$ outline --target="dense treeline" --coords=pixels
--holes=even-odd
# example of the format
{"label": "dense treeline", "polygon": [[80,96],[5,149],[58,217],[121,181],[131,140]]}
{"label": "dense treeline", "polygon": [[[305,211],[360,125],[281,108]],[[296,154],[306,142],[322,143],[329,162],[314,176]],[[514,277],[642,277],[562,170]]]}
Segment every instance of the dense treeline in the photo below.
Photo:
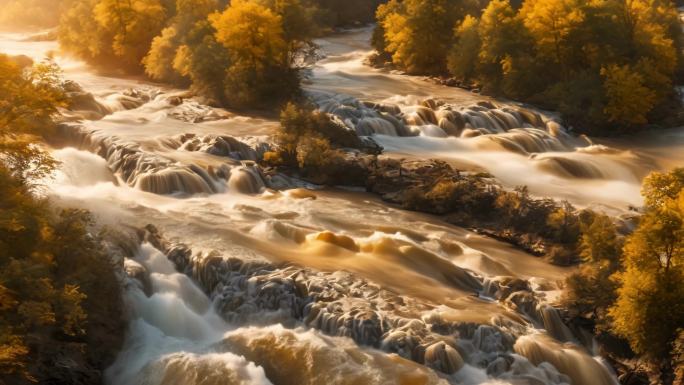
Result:
{"label": "dense treeline", "polygon": [[684,339],[684,227],[684,169],[680,168],[667,173],[653,173],[645,179],[642,191],[646,204],[645,211],[635,231],[626,237],[619,236],[615,225],[607,217],[595,216],[583,224],[583,234],[578,245],[583,260],[581,270],[568,278],[564,302],[577,316],[589,318],[596,323],[599,334],[609,332],[625,338],[634,352],[660,365],[663,383],[682,383],[684,376],[681,368]]}
{"label": "dense treeline", "polygon": [[321,11],[320,14],[321,18],[320,22],[324,25],[338,27],[344,27],[370,23],[375,21],[375,12],[378,6],[386,1],[384,0],[315,0],[314,2]]}
{"label": "dense treeline", "polygon": [[56,164],[39,146],[40,137],[50,134],[52,116],[65,101],[56,67],[48,63],[24,70],[6,56],[0,55],[0,383],[98,383],[101,372],[118,348],[123,331],[120,285],[100,237],[91,233],[91,219],[87,213],[79,210],[56,210],[47,200],[36,195],[36,182],[50,174]]}
{"label": "dense treeline", "polygon": [[566,121],[576,129],[601,133],[623,131],[652,122],[661,121],[678,103],[673,86],[674,79],[680,66],[681,30],[675,5],[669,0],[610,0],[597,2],[578,0],[526,0],[520,3],[503,0],[493,0],[484,7],[476,3],[459,0],[391,0],[377,10],[378,27],[373,40],[375,48],[386,55],[394,65],[410,73],[442,75],[449,74],[462,82],[480,85],[485,92],[534,103],[561,112]]}
{"label": "dense treeline", "polygon": [[300,0],[234,0],[229,3],[225,0],[140,0],[132,1],[98,0],[68,0],[60,22],[59,37],[62,48],[92,63],[133,72],[143,72],[153,79],[191,87],[213,103],[237,108],[268,107],[296,97],[299,91],[300,67],[313,46],[311,39],[330,27],[368,21],[376,6],[376,1],[356,0],[352,9],[347,2]]}

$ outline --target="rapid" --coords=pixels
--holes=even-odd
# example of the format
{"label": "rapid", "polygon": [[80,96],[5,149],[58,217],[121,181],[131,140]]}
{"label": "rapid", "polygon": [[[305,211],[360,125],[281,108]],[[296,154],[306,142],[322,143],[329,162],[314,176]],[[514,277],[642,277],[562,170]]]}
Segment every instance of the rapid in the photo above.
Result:
{"label": "rapid", "polygon": [[[81,62],[60,55],[55,42],[28,42],[23,34],[0,34],[0,52],[41,60],[51,50],[80,99],[81,110],[64,111],[65,121],[51,152],[61,164],[53,179],[46,181],[48,193],[58,202],[91,210],[100,223],[131,234],[131,255],[126,261],[125,296],[130,324],[123,350],[105,375],[110,384],[550,384],[600,385],[617,384],[615,376],[593,350],[591,337],[565,326],[554,306],[563,278],[573,270],[554,266],[496,240],[447,224],[433,216],[399,210],[362,191],[341,187],[324,189],[260,167],[254,162],[270,148],[269,136],[279,124],[273,119],[240,115],[207,106],[187,96],[187,92],[133,78],[99,74]],[[369,50],[370,29],[359,29],[318,40],[324,57],[313,66],[303,88],[320,109],[338,117],[352,130],[383,145],[387,156],[401,158],[439,158],[464,169],[489,172],[508,188],[526,184],[534,195],[565,199],[580,207],[596,207],[619,215],[640,204],[639,185],[648,172],[682,163],[684,129],[675,129],[633,140],[610,141],[574,136],[556,122],[554,114],[436,84],[428,80],[373,69],[363,64]]]}

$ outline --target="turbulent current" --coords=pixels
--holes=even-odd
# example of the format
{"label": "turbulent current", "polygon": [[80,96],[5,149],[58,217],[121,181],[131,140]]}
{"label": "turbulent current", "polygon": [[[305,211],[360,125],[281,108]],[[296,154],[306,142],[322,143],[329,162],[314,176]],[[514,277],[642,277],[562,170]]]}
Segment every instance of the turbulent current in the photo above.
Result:
{"label": "turbulent current", "polygon": [[[564,325],[554,305],[559,293],[559,283],[572,270],[553,266],[510,246],[445,223],[435,217],[398,210],[366,193],[343,187],[323,189],[260,167],[254,161],[270,148],[269,137],[278,123],[270,119],[242,116],[203,105],[177,90],[135,79],[97,74],[80,62],[56,55],[77,101],[65,117],[51,153],[62,165],[47,187],[54,200],[92,210],[101,223],[131,234],[131,254],[125,262],[125,292],[130,325],[123,350],[105,375],[110,384],[548,384],[605,385],[617,383],[612,372],[593,352],[591,338]],[[427,80],[374,70],[362,64],[369,51],[369,30],[357,30],[318,41],[325,57],[313,66],[304,89],[321,110],[335,116],[360,136],[370,136],[383,147],[387,156],[401,158],[440,158],[462,169],[487,171],[509,188],[526,184],[534,195],[565,199],[580,207],[595,207],[618,214],[640,205],[639,184],[648,171],[670,167],[683,161],[684,130],[672,130],[629,142],[607,142],[573,135],[555,121],[553,114],[435,84]],[[0,51],[14,55],[23,54],[39,60],[57,45],[52,42],[27,42],[22,35],[0,35]]]}

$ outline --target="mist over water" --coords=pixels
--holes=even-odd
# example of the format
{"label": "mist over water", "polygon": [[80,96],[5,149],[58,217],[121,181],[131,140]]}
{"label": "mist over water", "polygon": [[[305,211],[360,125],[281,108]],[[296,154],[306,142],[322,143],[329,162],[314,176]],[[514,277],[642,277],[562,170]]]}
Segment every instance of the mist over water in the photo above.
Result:
{"label": "mist over water", "polygon": [[[365,193],[339,190],[307,190],[305,182],[262,172],[252,161],[269,148],[268,137],[278,125],[274,120],[237,115],[182,98],[183,91],[133,79],[99,75],[82,63],[56,55],[65,77],[80,84],[103,108],[102,114],[67,123],[61,130],[62,145],[51,152],[62,165],[48,186],[55,200],[92,210],[101,222],[117,228],[156,226],[178,248],[165,250],[144,241],[127,262],[125,289],[130,325],[124,349],[106,374],[111,384],[522,384],[615,384],[615,378],[561,321],[552,305],[559,293],[559,282],[573,270],[557,267],[504,244],[443,222],[431,216],[394,209]],[[649,171],[680,163],[684,138],[682,129],[667,130],[652,140],[612,141],[572,137],[548,114],[524,115],[515,104],[494,101],[494,105],[477,105],[488,99],[464,90],[440,86],[426,80],[378,71],[364,65],[370,31],[362,29],[319,40],[326,57],[316,64],[304,88],[321,109],[335,115],[360,134],[372,136],[390,156],[404,158],[439,158],[464,169],[489,172],[508,188],[526,184],[533,193],[620,213],[640,204],[639,185]],[[26,42],[21,34],[1,34],[0,51],[40,59],[49,51],[57,49],[55,42]]]}

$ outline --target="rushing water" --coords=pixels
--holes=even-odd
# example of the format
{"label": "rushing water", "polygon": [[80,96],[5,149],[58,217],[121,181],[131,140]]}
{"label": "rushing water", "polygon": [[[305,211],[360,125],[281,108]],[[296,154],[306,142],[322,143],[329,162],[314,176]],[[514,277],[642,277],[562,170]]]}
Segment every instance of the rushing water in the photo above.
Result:
{"label": "rushing water", "polygon": [[[154,224],[169,242],[159,245],[144,240],[127,262],[126,299],[131,322],[124,349],[106,375],[111,384],[581,384],[615,384],[614,375],[587,349],[591,345],[564,325],[552,305],[558,295],[559,283],[571,270],[554,266],[494,240],[446,224],[431,216],[397,210],[365,193],[341,189],[311,190],[305,183],[258,169],[252,161],[269,148],[268,137],[278,123],[264,118],[239,116],[182,98],[184,92],[132,78],[99,75],[80,62],[56,56],[66,75],[93,95],[99,110],[63,126],[59,146],[52,151],[62,166],[48,187],[55,200],[91,209],[102,223],[124,229]],[[671,167],[683,162],[684,133],[679,128],[630,141],[603,142],[568,135],[549,115],[519,108],[515,104],[493,101],[464,90],[439,86],[426,80],[372,69],[362,63],[369,50],[369,30],[357,30],[318,41],[326,57],[317,63],[304,87],[321,109],[337,116],[361,135],[372,135],[392,157],[443,159],[463,168],[488,171],[506,186],[528,185],[533,193],[622,213],[631,205],[640,205],[639,184],[648,170]],[[57,47],[53,42],[26,42],[21,35],[0,35],[0,51],[40,58]]]}

